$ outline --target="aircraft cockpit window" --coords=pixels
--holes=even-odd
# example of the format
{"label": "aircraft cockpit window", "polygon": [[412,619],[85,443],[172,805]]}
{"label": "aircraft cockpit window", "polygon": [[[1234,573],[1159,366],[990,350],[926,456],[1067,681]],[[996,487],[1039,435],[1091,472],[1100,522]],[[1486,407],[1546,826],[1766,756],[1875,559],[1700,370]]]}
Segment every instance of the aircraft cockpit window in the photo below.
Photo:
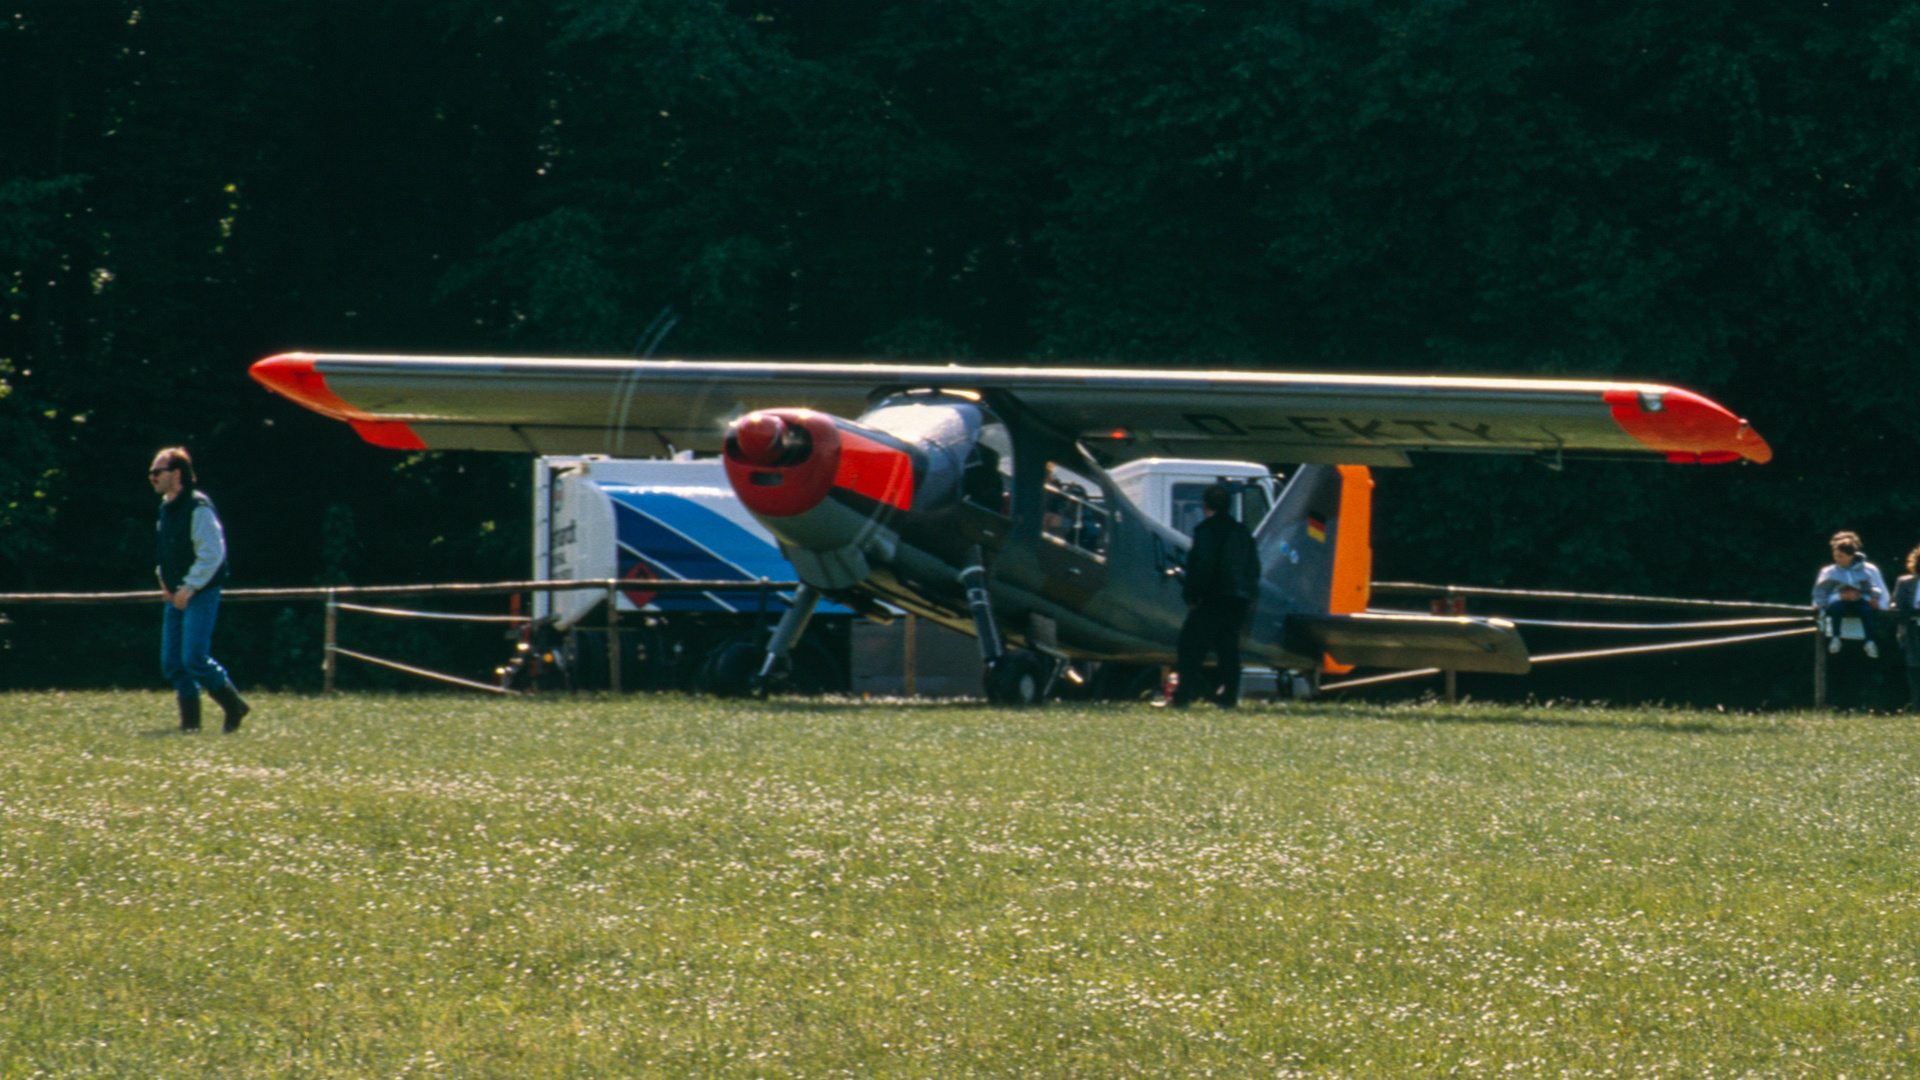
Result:
{"label": "aircraft cockpit window", "polygon": [[1050,462],[1045,480],[1042,530],[1044,535],[1055,541],[1081,550],[1104,560],[1110,533],[1110,513],[1100,488],[1084,478]]}
{"label": "aircraft cockpit window", "polygon": [[1007,514],[1012,472],[1011,441],[1004,425],[996,422],[982,427],[965,461],[962,486],[964,495],[968,501],[1003,515]]}

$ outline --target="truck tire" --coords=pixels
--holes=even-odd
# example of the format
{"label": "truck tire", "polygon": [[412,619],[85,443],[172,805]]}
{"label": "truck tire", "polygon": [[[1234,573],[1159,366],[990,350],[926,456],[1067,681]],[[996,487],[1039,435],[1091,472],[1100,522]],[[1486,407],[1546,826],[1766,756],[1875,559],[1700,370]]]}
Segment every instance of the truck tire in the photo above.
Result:
{"label": "truck tire", "polygon": [[765,648],[751,641],[736,639],[724,644],[712,653],[703,669],[707,691],[718,697],[733,698],[749,696],[753,691],[752,680],[758,674],[766,656]]}

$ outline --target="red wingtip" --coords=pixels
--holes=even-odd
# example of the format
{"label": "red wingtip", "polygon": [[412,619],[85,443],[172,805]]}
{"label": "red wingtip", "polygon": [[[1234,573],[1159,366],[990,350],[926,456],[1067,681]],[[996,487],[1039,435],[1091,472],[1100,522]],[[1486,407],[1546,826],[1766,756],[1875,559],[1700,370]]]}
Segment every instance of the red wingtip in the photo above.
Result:
{"label": "red wingtip", "polygon": [[1665,453],[1669,461],[1708,464],[1745,460],[1758,464],[1771,460],[1771,448],[1746,421],[1701,395],[1678,389],[1636,390],[1618,389],[1605,392],[1604,401],[1612,407],[1613,417],[1628,434],[1648,448]]}
{"label": "red wingtip", "polygon": [[406,423],[397,421],[367,421],[355,420],[350,422],[351,427],[368,443],[387,449],[406,450],[427,450],[427,445]]}
{"label": "red wingtip", "polygon": [[405,422],[382,418],[353,407],[331,391],[316,366],[317,358],[309,354],[293,353],[274,356],[255,363],[250,370],[251,376],[268,389],[311,410],[334,419],[347,421],[366,442],[388,449],[427,450],[426,444]]}
{"label": "red wingtip", "polygon": [[335,419],[345,420],[366,419],[368,415],[353,408],[328,389],[323,375],[316,370],[316,358],[307,354],[294,353],[274,356],[255,363],[250,370],[251,376],[268,389],[309,409]]}

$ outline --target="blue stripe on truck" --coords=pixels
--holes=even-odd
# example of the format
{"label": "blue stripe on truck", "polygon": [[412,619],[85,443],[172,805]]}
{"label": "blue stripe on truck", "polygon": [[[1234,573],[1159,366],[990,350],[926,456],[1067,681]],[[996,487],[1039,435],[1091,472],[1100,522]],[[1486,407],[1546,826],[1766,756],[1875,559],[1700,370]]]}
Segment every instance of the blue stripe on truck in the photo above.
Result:
{"label": "blue stripe on truck", "polygon": [[[692,557],[703,564],[722,563],[729,567],[726,573],[685,574],[689,578],[704,576],[714,580],[769,578],[775,580],[791,580],[792,569],[770,540],[760,538],[727,517],[691,499],[663,492],[609,487],[605,489],[617,507],[627,506],[701,549],[701,556]],[[621,541],[627,541],[623,522]],[[641,547],[652,555],[651,547]]]}
{"label": "blue stripe on truck", "polygon": [[[623,573],[631,558],[645,561],[668,579],[738,581],[794,579],[793,567],[779,553],[777,546],[706,506],[679,495],[607,485],[604,489],[613,502]],[[661,610],[757,610],[760,600],[756,591],[721,591],[702,594],[660,594],[651,605]],[[767,611],[782,612],[788,605],[784,597],[777,595],[767,598]],[[821,611],[845,612],[841,606],[823,602]],[[636,583],[636,591],[644,591],[644,585]]]}

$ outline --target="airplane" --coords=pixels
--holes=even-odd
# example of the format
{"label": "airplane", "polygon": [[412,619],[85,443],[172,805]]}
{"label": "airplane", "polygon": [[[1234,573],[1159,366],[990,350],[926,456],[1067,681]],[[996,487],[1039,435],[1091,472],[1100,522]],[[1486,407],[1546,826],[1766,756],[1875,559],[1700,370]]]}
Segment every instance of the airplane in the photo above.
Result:
{"label": "airplane", "polygon": [[1186,609],[1177,575],[1190,539],[1139,510],[1116,485],[1108,470],[1142,458],[1211,458],[1297,466],[1253,529],[1263,576],[1242,641],[1244,662],[1312,675],[1360,666],[1525,673],[1529,654],[1513,625],[1500,619],[1369,612],[1372,468],[1408,466],[1412,453],[1529,454],[1555,467],[1576,457],[1663,457],[1671,463],[1768,462],[1772,450],[1748,422],[1687,389],[1648,383],[1542,379],[910,364],[693,360],[597,360],[288,353],[257,361],[250,374],[269,390],[351,426],[368,443],[392,449],[649,456],[687,450],[721,455],[736,496],[778,539],[801,585],[765,646],[736,643],[707,663],[717,692],[739,695],[780,685],[791,650],[823,597],[882,620],[899,608],[977,637],[987,698],[998,703],[1036,703],[1077,660],[1120,673],[1171,664]]}

